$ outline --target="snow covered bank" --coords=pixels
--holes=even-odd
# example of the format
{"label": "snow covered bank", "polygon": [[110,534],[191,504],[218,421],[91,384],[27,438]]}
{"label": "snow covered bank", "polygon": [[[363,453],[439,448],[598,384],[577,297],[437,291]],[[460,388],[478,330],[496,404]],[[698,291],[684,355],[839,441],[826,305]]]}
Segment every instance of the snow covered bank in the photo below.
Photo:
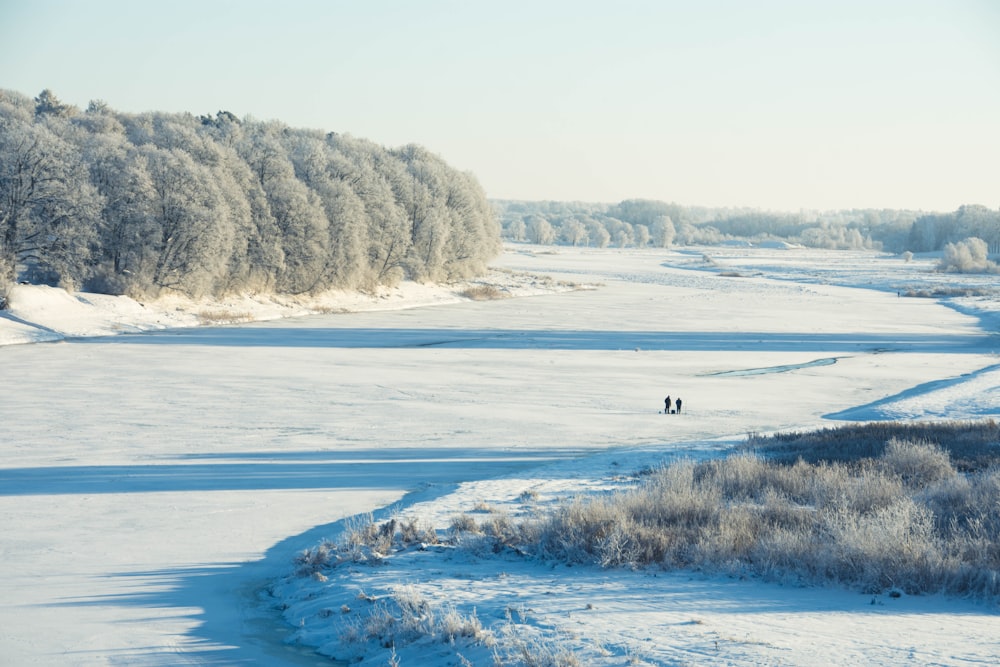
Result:
{"label": "snow covered bank", "polygon": [[572,285],[557,283],[539,276],[496,270],[479,279],[446,285],[405,282],[394,288],[382,288],[375,294],[335,290],[308,296],[248,295],[196,300],[173,295],[141,303],[128,297],[79,292],[71,293],[59,288],[30,285],[14,285],[7,295],[8,308],[0,311],[0,345],[54,341],[69,337],[102,336],[162,329],[261,321],[328,313],[377,311],[410,308],[467,301],[469,290],[487,285],[498,299],[570,290]]}

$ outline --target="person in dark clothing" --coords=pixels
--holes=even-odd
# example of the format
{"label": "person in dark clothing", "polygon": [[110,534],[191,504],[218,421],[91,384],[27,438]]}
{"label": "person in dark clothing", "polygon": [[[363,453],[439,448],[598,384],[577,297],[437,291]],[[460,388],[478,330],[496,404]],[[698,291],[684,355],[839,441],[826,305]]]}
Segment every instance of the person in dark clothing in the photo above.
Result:
{"label": "person in dark clothing", "polygon": [[681,410],[682,400],[678,397],[676,400],[676,412],[680,414]]}
{"label": "person in dark clothing", "polygon": [[672,405],[670,396],[668,395],[665,399],[665,405],[664,414],[669,414],[671,409],[671,405]]}

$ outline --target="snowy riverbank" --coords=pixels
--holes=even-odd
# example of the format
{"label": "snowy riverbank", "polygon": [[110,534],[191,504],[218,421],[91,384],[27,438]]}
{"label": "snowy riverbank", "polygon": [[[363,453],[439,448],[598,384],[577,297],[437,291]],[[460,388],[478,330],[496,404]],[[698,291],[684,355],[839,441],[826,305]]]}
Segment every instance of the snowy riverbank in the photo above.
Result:
{"label": "snowy riverbank", "polygon": [[142,302],[128,297],[79,292],[72,293],[60,288],[31,285],[14,285],[7,294],[7,308],[0,311],[0,345],[55,341],[71,337],[103,336],[166,329],[266,321],[320,314],[406,309],[468,301],[467,291],[484,286],[493,287],[498,299],[571,290],[574,286],[556,283],[540,276],[495,270],[478,279],[443,285],[405,282],[393,288],[385,287],[374,293],[333,290],[315,295],[249,295],[195,299],[174,294]]}

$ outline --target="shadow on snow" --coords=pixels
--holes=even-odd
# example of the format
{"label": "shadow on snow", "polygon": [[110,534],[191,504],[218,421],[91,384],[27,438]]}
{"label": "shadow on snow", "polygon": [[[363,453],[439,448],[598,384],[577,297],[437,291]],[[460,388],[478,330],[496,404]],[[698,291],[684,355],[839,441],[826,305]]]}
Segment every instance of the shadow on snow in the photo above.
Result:
{"label": "shadow on snow", "polygon": [[[963,384],[986,374],[1000,371],[1000,364],[996,364],[978,370],[955,377],[942,379],[920,384],[894,395],[863,405],[854,407],[838,412],[824,415],[824,419],[847,421],[877,421],[886,419],[885,415],[878,414],[881,409],[896,403],[936,391]],[[980,413],[984,417],[997,416],[999,408],[985,403]],[[947,414],[941,417],[946,418]]]}
{"label": "shadow on snow", "polygon": [[311,452],[194,455],[186,458],[192,462],[170,462],[131,465],[51,466],[0,469],[0,496],[205,491],[413,488],[424,483],[458,482],[473,477],[490,477],[516,471],[550,461],[578,456],[581,451],[568,449],[499,451],[495,450],[413,449]]}
{"label": "shadow on snow", "polygon": [[465,349],[614,350],[735,351],[743,350],[764,351],[830,352],[837,351],[960,353],[978,347],[996,347],[997,340],[987,334],[934,334],[830,333],[617,331],[415,328],[363,328],[262,326],[261,325],[178,329],[100,337],[75,338],[70,341],[79,344],[126,344],[246,347],[359,348],[419,348],[443,347]]}
{"label": "shadow on snow", "polygon": [[[173,667],[182,656],[185,663],[216,666],[259,665],[263,656],[269,664],[298,665],[335,665],[342,664],[317,654],[313,649],[285,643],[284,638],[295,629],[283,619],[267,589],[272,580],[291,572],[292,558],[304,548],[314,546],[323,540],[336,538],[354,517],[346,517],[335,522],[318,526],[278,542],[259,560],[218,566],[170,569],[148,572],[131,572],[114,575],[119,579],[135,580],[138,592],[80,598],[65,598],[59,605],[68,607],[112,605],[154,610],[171,609],[175,615],[189,618],[196,624],[185,636],[181,646],[151,646],[130,648],[115,657],[130,664]],[[401,507],[447,495],[458,487],[456,483],[435,485],[407,494],[398,503],[371,513],[374,521],[379,522],[389,519]],[[177,648],[184,650],[179,657]]]}

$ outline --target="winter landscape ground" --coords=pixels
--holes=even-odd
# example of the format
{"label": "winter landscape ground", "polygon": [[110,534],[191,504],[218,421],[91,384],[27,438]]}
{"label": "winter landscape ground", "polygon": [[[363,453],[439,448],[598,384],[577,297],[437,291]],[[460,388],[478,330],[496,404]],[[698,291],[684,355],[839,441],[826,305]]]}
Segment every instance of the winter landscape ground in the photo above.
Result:
{"label": "winter landscape ground", "polygon": [[[638,472],[674,459],[718,456],[752,434],[879,420],[968,420],[1000,416],[1000,304],[995,277],[934,273],[935,258],[793,248],[576,249],[509,245],[487,280],[509,299],[469,300],[455,287],[408,285],[373,298],[339,294],[295,303],[250,298],[197,305],[173,299],[142,305],[131,300],[18,285],[0,319],[0,366],[5,383],[0,406],[0,560],[6,583],[0,610],[0,665],[172,665],[331,664],[328,656],[375,665],[494,664],[496,647],[418,641],[392,648],[343,640],[355,619],[393,594],[451,609],[536,650],[571,651],[581,664],[982,665],[1000,661],[1000,614],[993,603],[939,596],[874,596],[840,588],[771,583],[721,573],[576,567],[446,548],[409,551],[380,565],[343,566],[312,577],[296,574],[295,556],[357,525],[359,516],[413,518],[443,531],[458,513],[541,512],[559,499],[628,485]],[[660,415],[665,394],[685,399],[682,415]],[[921,297],[965,291],[983,296]]]}

